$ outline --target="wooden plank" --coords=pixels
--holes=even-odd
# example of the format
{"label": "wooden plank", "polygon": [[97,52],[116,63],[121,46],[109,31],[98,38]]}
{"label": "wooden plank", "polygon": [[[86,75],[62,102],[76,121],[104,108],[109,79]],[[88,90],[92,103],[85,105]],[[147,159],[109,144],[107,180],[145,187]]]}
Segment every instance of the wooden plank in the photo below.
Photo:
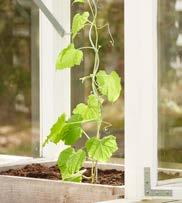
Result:
{"label": "wooden plank", "polygon": [[[98,201],[102,201],[116,199],[121,198],[124,194],[124,186],[109,186],[78,183],[71,183],[60,181],[48,180],[28,178],[21,177],[5,176],[0,176],[0,203],[33,203],[31,202],[40,203],[67,203],[71,202],[76,203],[93,203]],[[21,168],[28,164],[37,163],[49,166],[55,165],[57,161],[53,161],[42,159],[35,159],[25,162],[20,162],[16,164],[6,164],[2,167],[0,167],[0,171],[3,171],[11,169]],[[124,170],[124,166],[117,164],[107,164],[99,163],[98,168],[104,170],[109,169]],[[86,162],[84,167],[88,167],[92,164],[90,162]]]}
{"label": "wooden plank", "polygon": [[100,202],[96,202],[99,203],[169,203],[169,202],[173,203],[171,202],[176,203],[182,203],[182,200],[168,200],[164,199],[166,200],[155,199],[147,200],[143,200],[139,201],[133,200],[119,199],[120,200],[115,200]]}
{"label": "wooden plank", "polygon": [[56,162],[55,160],[51,160],[42,158],[43,159],[39,158],[41,159],[38,158],[38,159],[17,160],[16,162],[11,162],[13,163],[7,162],[7,163],[5,162],[4,164],[0,164],[0,172],[3,171],[9,170],[10,169],[14,169],[21,168],[27,165],[32,164],[41,164],[50,166],[55,164]]}
{"label": "wooden plank", "polygon": [[103,201],[117,199],[121,198],[122,195],[124,195],[124,187],[118,187],[88,184],[76,183],[71,183],[59,181],[42,180],[38,179],[28,178],[16,177],[4,176],[0,176],[0,203],[30,203],[34,202],[41,203],[52,203],[50,202],[59,203],[94,203],[99,201]]}
{"label": "wooden plank", "polygon": [[18,162],[22,162],[20,163],[27,161],[31,161],[34,159],[30,157],[16,156],[4,155],[0,155],[0,167],[2,167],[10,164],[12,165],[17,163]]}
{"label": "wooden plank", "polygon": [[[17,162],[18,163],[10,163],[12,164],[8,163],[7,165],[7,163],[0,165],[0,172],[3,171],[9,170],[10,169],[14,169],[21,168],[27,165],[27,164],[31,164],[35,163],[36,164],[40,164],[48,166],[51,166],[56,164],[56,160],[42,159],[31,159],[33,160],[29,160],[25,161],[25,160]],[[98,168],[102,170],[109,170],[113,169],[118,170],[122,170],[123,172],[124,168],[124,165],[119,164],[103,163],[98,163]],[[91,162],[85,162],[85,167],[91,167]]]}
{"label": "wooden plank", "polygon": [[101,201],[103,202],[96,202],[99,203],[128,203],[126,200],[122,201],[122,199],[118,199],[118,200],[104,201],[105,202]]}

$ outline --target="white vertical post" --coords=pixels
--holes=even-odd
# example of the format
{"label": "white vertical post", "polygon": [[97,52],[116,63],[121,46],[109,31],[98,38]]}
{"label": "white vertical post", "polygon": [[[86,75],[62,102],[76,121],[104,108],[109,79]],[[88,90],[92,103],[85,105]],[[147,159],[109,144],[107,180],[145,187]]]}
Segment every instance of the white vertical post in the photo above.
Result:
{"label": "white vertical post", "polygon": [[[40,148],[41,156],[48,158],[56,158],[59,154],[60,150],[63,148],[63,144],[57,145],[57,146],[51,143],[44,148],[42,148],[42,143],[46,138],[50,131],[51,126],[57,119],[60,114],[64,112],[69,116],[70,112],[70,70],[60,71],[55,71],[55,64],[57,56],[60,50],[67,46],[70,40],[68,35],[62,38],[58,34],[52,25],[48,20],[44,14],[40,10],[40,117],[41,129]],[[48,7],[68,33],[70,32],[70,1],[65,0],[59,1],[61,0],[45,0],[44,3]]]}
{"label": "white vertical post", "polygon": [[125,181],[126,189],[125,191],[127,199],[140,199],[144,197],[144,167],[150,167],[152,170],[152,185],[156,185],[157,177],[157,98],[157,79],[156,46],[157,42],[156,39],[157,27],[156,18],[157,20],[156,9],[157,4],[155,0],[139,0],[135,1],[131,0],[125,0],[125,169],[126,173]]}

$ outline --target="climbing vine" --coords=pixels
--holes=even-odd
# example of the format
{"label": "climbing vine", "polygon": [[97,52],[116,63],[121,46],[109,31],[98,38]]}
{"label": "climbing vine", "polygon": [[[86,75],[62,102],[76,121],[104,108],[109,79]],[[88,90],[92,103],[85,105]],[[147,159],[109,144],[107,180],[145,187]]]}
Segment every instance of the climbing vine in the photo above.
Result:
{"label": "climbing vine", "polygon": [[[81,182],[83,177],[90,180],[91,183],[97,183],[97,166],[98,162],[106,162],[110,159],[112,155],[117,149],[116,137],[112,135],[108,135],[102,138],[101,137],[101,131],[103,127],[111,127],[111,124],[103,120],[102,114],[103,104],[106,99],[113,104],[119,97],[121,92],[121,79],[115,71],[108,73],[104,70],[100,70],[100,57],[99,55],[102,50],[102,45],[99,44],[99,30],[104,29],[108,30],[108,42],[114,46],[114,41],[110,31],[109,24],[106,24],[100,28],[97,24],[98,10],[98,0],[74,0],[73,5],[77,3],[81,4],[88,3],[90,10],[82,13],[78,13],[73,17],[71,33],[71,43],[60,52],[56,62],[56,70],[62,70],[68,68],[75,68],[83,62],[84,49],[88,49],[94,53],[94,59],[93,72],[89,75],[80,78],[83,84],[86,80],[90,80],[92,87],[92,91],[88,98],[87,103],[80,103],[73,109],[72,116],[67,119],[65,114],[61,115],[51,129],[50,133],[44,143],[44,146],[50,142],[57,144],[62,141],[64,144],[70,146],[60,153],[58,160],[58,166],[61,172],[61,176],[63,180],[68,181]],[[76,48],[74,44],[75,39],[80,31],[84,29],[87,26],[89,26],[89,34],[88,38],[90,46],[84,47]],[[90,122],[95,123],[97,127],[96,131],[96,135],[90,135],[83,129],[83,125]],[[91,176],[89,177],[84,176],[85,170],[84,168],[82,171],[83,165],[86,160],[92,161]],[[86,136],[87,140],[84,146],[76,152],[73,146],[82,136]]]}

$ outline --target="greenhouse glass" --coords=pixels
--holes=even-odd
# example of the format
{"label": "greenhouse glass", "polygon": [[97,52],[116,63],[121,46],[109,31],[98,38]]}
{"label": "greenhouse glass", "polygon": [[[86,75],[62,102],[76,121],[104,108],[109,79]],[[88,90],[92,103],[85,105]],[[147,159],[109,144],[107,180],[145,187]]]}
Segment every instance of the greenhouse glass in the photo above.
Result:
{"label": "greenhouse glass", "polygon": [[29,156],[38,155],[39,151],[38,147],[39,143],[39,36],[39,13],[37,8],[33,5],[31,1],[17,1],[3,0],[0,4],[0,79],[0,150],[0,154],[5,154]]}
{"label": "greenhouse glass", "polygon": [[[158,65],[159,93],[159,109],[158,148],[159,166],[161,167],[177,169],[182,169],[182,93],[181,95],[182,89],[182,21],[181,23],[182,15],[182,4],[179,4],[180,1],[169,0],[171,1],[160,0],[158,3]],[[166,178],[175,178],[174,176]]]}

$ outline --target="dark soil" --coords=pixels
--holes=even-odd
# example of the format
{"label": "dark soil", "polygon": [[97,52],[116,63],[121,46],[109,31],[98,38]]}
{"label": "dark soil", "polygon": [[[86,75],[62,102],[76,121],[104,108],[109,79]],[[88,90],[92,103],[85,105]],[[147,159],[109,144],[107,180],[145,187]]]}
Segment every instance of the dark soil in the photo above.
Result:
{"label": "dark soil", "polygon": [[[3,172],[0,172],[0,176],[1,175],[18,176],[23,177],[40,178],[43,179],[56,180],[60,180],[61,178],[60,172],[57,166],[53,166],[49,167],[39,164],[31,164],[33,165],[28,165],[23,168],[17,169],[11,169],[7,171]],[[124,185],[124,173],[123,171],[111,170],[98,170],[98,183],[96,184],[108,185],[119,186]],[[91,175],[90,174],[90,168],[87,168],[87,170],[84,175],[87,176]],[[89,180],[83,179],[84,184],[85,183],[89,183]]]}

